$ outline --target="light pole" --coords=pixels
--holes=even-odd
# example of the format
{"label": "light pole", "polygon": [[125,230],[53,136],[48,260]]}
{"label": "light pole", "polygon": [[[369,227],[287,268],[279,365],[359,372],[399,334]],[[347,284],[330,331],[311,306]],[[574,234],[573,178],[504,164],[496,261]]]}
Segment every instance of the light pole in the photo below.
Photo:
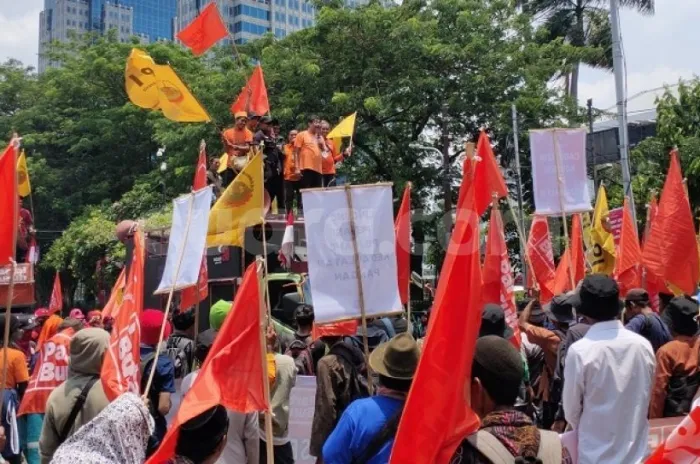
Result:
{"label": "light pole", "polygon": [[451,188],[449,172],[450,163],[448,150],[442,151],[434,147],[420,144],[418,143],[410,143],[408,147],[418,150],[430,151],[435,153],[442,158],[443,176],[442,182],[444,206],[443,225],[445,232],[445,248],[449,247],[449,242],[452,229],[452,205]]}

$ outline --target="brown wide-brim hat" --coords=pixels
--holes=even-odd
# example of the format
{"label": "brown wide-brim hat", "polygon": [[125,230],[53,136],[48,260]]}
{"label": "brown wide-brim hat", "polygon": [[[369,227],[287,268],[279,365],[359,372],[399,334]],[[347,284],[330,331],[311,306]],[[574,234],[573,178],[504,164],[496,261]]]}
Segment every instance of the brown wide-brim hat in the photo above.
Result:
{"label": "brown wide-brim hat", "polygon": [[417,368],[420,356],[420,350],[417,343],[411,335],[407,333],[402,333],[394,337],[390,340],[378,346],[371,354],[369,358],[369,364],[372,370],[378,374],[387,377],[399,380],[411,380],[413,377]]}

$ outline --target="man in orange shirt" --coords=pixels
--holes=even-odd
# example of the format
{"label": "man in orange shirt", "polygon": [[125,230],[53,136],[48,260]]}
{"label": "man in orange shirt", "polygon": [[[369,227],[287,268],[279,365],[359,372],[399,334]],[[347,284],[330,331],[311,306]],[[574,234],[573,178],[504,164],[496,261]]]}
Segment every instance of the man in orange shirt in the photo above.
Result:
{"label": "man in orange shirt", "polygon": [[292,211],[295,198],[299,209],[301,205],[300,184],[301,174],[298,169],[298,163],[295,157],[295,141],[298,134],[298,130],[291,130],[288,135],[287,142],[283,148],[284,163],[283,164],[284,186],[284,199],[285,215]]}
{"label": "man in orange shirt", "polygon": [[342,161],[351,154],[351,146],[349,146],[342,152],[340,152],[340,146],[336,146],[333,140],[328,139],[327,136],[330,131],[330,126],[327,120],[323,120],[321,123],[321,133],[327,149],[322,152],[322,166],[323,186],[326,187],[330,186],[335,183],[336,169],[335,164]]}
{"label": "man in orange shirt", "polygon": [[314,116],[310,116],[308,120],[308,128],[297,135],[294,145],[294,154],[299,163],[297,169],[302,173],[300,188],[317,188],[322,187],[322,149],[325,148],[325,143],[320,133],[320,121],[318,117]]}
{"label": "man in orange shirt", "polygon": [[235,178],[235,176],[246,163],[248,152],[253,141],[253,133],[245,126],[248,120],[246,112],[238,112],[234,114],[235,119],[235,123],[234,127],[224,130],[222,136],[225,150],[228,156],[227,168],[223,174],[223,185],[226,186]]}

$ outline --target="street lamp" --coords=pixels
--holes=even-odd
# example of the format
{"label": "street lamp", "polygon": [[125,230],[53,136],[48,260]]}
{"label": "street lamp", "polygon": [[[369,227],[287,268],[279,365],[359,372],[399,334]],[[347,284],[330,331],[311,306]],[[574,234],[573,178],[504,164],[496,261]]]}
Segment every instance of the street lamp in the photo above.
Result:
{"label": "street lamp", "polygon": [[445,247],[449,247],[449,242],[452,229],[452,203],[450,179],[449,173],[450,161],[448,149],[441,151],[434,147],[412,142],[409,147],[416,150],[421,150],[434,152],[441,156],[443,161],[443,181],[442,186],[443,190],[444,206],[443,225],[445,232]]}

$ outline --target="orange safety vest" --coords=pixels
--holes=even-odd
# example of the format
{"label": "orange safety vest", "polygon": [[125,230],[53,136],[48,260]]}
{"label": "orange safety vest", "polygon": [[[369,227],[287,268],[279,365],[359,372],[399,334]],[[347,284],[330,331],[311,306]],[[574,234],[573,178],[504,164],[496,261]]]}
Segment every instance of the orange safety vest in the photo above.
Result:
{"label": "orange safety vest", "polygon": [[48,398],[52,391],[67,379],[70,354],[70,343],[75,331],[69,328],[55,335],[42,345],[39,357],[21,403],[17,415],[34,414],[44,414]]}

